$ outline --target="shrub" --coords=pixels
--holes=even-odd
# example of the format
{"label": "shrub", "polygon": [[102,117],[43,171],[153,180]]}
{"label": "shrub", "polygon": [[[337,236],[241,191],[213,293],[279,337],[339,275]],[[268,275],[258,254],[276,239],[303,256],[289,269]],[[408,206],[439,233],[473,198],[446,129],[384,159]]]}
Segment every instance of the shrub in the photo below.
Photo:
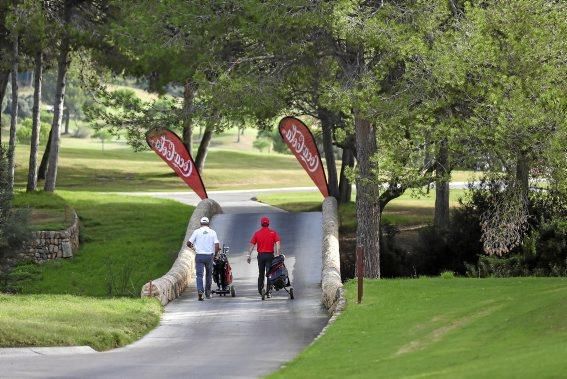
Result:
{"label": "shrub", "polygon": [[411,261],[419,275],[436,275],[446,270],[473,277],[500,277],[533,275],[542,276],[567,276],[567,220],[567,198],[558,192],[550,191],[532,191],[529,196],[528,213],[528,226],[523,234],[519,245],[502,257],[486,256],[483,250],[480,222],[482,216],[490,207],[491,202],[494,198],[492,189],[483,186],[471,190],[469,197],[466,201],[461,200],[461,206],[452,212],[450,231],[442,235],[436,234],[433,227],[423,228],[420,234],[420,243],[415,255]]}
{"label": "shrub", "polygon": [[[25,97],[18,97],[18,117],[23,119],[24,118],[28,118],[32,116],[33,102],[33,96],[29,96]],[[11,110],[12,102],[9,96],[4,110],[5,114],[11,115]]]}
{"label": "shrub", "polygon": [[270,151],[271,146],[271,142],[269,139],[263,137],[256,139],[253,143],[253,147],[261,152],[264,152],[265,149],[268,149],[268,154]]}
{"label": "shrub", "polygon": [[0,289],[2,292],[13,293],[21,293],[26,286],[35,281],[41,280],[42,276],[41,268],[33,262],[29,261],[30,262],[20,262],[14,266],[11,270],[3,274],[0,278]]}
{"label": "shrub", "polygon": [[40,115],[40,121],[49,125],[51,125],[51,124],[53,120],[53,113],[50,112],[46,110],[41,110]]}
{"label": "shrub", "polygon": [[[27,118],[22,122],[16,132],[16,138],[18,143],[27,145],[31,144],[32,124],[32,119]],[[50,129],[50,125],[42,122],[40,125],[40,144],[45,144],[48,138]]]}
{"label": "shrub", "polygon": [[455,278],[455,276],[454,272],[450,271],[443,271],[442,273],[441,271],[440,277],[443,279],[451,279]]}
{"label": "shrub", "polygon": [[72,134],[72,137],[77,138],[82,138],[82,139],[90,137],[92,133],[92,129],[91,129],[87,127],[81,126],[76,129],[75,129]]}

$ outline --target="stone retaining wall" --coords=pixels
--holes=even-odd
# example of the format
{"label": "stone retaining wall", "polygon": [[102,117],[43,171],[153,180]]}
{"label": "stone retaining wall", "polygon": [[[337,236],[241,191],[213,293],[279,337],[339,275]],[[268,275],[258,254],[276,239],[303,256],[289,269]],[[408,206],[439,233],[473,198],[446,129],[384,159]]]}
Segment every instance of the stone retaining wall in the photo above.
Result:
{"label": "stone retaining wall", "polygon": [[205,216],[210,219],[217,214],[222,213],[222,209],[218,203],[210,199],[205,199],[200,202],[194,211],[190,219],[187,229],[185,237],[177,258],[169,271],[164,275],[147,283],[142,287],[141,294],[142,297],[157,297],[163,306],[179,296],[186,288],[189,282],[195,278],[195,270],[194,266],[195,258],[195,252],[185,245],[194,230],[200,228],[200,219]]}
{"label": "stone retaining wall", "polygon": [[321,279],[322,293],[322,302],[331,315],[338,314],[345,307],[345,302],[340,270],[339,237],[338,229],[339,227],[337,200],[333,197],[328,197],[323,200],[322,209],[323,238],[322,247],[322,275]]}
{"label": "stone retaining wall", "polygon": [[57,231],[41,231],[33,232],[30,242],[26,243],[20,252],[14,258],[18,261],[32,260],[38,263],[43,263],[49,260],[63,258],[72,258],[74,254],[78,251],[79,245],[79,220],[77,214],[73,211],[72,213],[73,221],[71,226],[65,230]]}

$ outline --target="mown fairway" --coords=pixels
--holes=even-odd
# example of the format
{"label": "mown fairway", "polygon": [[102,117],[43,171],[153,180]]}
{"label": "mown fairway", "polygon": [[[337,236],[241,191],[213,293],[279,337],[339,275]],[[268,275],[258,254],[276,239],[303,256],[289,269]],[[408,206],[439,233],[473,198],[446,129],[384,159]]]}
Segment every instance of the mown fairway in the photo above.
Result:
{"label": "mown fairway", "polygon": [[[57,183],[57,189],[80,191],[190,191],[184,182],[176,176],[173,172],[153,151],[133,152],[131,148],[122,143],[105,143],[104,152],[99,141],[92,139],[80,139],[63,137],[60,153]],[[314,185],[293,156],[273,153],[269,154],[251,151],[224,150],[212,148],[207,157],[203,179],[207,190],[226,189],[271,188]],[[29,146],[19,145],[16,150],[16,186],[24,189],[27,178]]]}
{"label": "mown fairway", "polygon": [[[102,145],[97,139],[82,139],[63,136],[61,144],[57,183],[57,189],[80,191],[108,191],[112,192],[135,191],[190,191],[183,181],[176,176],[173,172],[153,151],[135,152],[123,142],[105,142],[103,151]],[[207,190],[227,190],[261,188],[314,187],[313,183],[294,156],[275,153],[262,153],[252,149],[249,134],[254,132],[249,130],[240,143],[234,143],[236,137],[230,132],[214,137],[206,162],[203,178]],[[16,149],[16,187],[25,188],[29,155],[29,145],[18,145]],[[457,171],[453,173],[455,181],[474,179],[476,174],[466,171]],[[40,149],[40,159],[44,148],[43,145]],[[39,189],[44,185],[41,181]]]}
{"label": "mown fairway", "polygon": [[366,281],[364,299],[362,305],[356,304],[356,284],[353,280],[346,285],[348,304],[347,309],[324,335],[285,368],[270,377],[277,378],[309,377],[314,378],[399,378],[403,377],[436,378],[553,378],[564,377],[567,367],[567,281],[561,278],[455,279],[424,278],[413,280],[394,280]]}

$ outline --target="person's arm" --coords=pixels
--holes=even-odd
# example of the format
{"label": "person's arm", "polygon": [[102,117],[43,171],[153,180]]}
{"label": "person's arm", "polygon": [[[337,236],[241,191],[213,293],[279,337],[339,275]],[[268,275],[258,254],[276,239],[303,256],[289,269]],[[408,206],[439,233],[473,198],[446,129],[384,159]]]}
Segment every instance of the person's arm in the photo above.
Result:
{"label": "person's arm", "polygon": [[216,231],[214,231],[214,257],[216,258],[221,248],[220,247],[220,242],[218,239],[218,237]]}
{"label": "person's arm", "polygon": [[249,244],[247,260],[247,263],[250,263],[251,261],[251,255],[255,245],[256,244],[250,243]]}
{"label": "person's arm", "polygon": [[275,230],[274,233],[274,241],[275,239],[274,248],[274,256],[278,256],[281,254],[280,243],[281,239],[279,235]]}
{"label": "person's arm", "polygon": [[196,237],[196,231],[194,231],[190,237],[187,242],[187,246],[192,249],[194,250],[194,244]]}

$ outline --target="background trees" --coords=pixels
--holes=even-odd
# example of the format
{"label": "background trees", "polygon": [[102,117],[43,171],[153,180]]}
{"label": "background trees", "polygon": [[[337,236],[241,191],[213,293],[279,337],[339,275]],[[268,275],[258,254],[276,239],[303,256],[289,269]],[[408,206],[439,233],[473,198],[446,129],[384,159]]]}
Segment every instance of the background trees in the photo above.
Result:
{"label": "background trees", "polygon": [[[282,115],[304,116],[320,132],[331,194],[344,203],[350,199],[351,179],[357,182],[357,242],[366,248],[367,276],[380,277],[380,215],[389,202],[409,190],[422,191],[425,185],[435,183],[436,205],[433,233],[447,244],[450,230],[449,185],[454,168],[482,167],[495,184],[495,195],[481,218],[486,252],[503,253],[515,248],[506,240],[514,233],[519,244],[530,226],[532,186],[545,179],[549,189],[565,195],[566,89],[565,3],[548,0],[521,0],[504,4],[495,1],[413,0],[312,2],[303,0],[190,2],[171,0],[158,2],[128,1],[65,0],[44,2],[2,2],[0,6],[0,96],[6,91],[9,71],[35,70],[35,91],[28,188],[34,190],[39,122],[39,98],[53,105],[52,131],[43,166],[49,168],[44,189],[55,191],[59,136],[65,119],[65,133],[69,133],[69,119],[86,115],[97,129],[109,130],[116,136],[124,137],[136,149],[145,149],[144,132],[153,126],[168,126],[178,130],[189,150],[194,149],[194,128],[199,127],[200,144],[194,155],[198,169],[204,171],[208,147],[215,133],[230,126],[255,125],[267,136]],[[141,100],[132,90],[111,90],[106,83],[124,76],[137,79],[141,85],[159,95],[155,100]],[[56,66],[49,74],[40,97],[42,68]],[[69,81],[69,59],[77,60],[71,70],[72,86]],[[337,171],[336,156],[342,153],[341,170]],[[17,8],[27,17],[15,17]],[[13,112],[14,132],[18,112]],[[17,82],[9,88],[16,93]]]}

